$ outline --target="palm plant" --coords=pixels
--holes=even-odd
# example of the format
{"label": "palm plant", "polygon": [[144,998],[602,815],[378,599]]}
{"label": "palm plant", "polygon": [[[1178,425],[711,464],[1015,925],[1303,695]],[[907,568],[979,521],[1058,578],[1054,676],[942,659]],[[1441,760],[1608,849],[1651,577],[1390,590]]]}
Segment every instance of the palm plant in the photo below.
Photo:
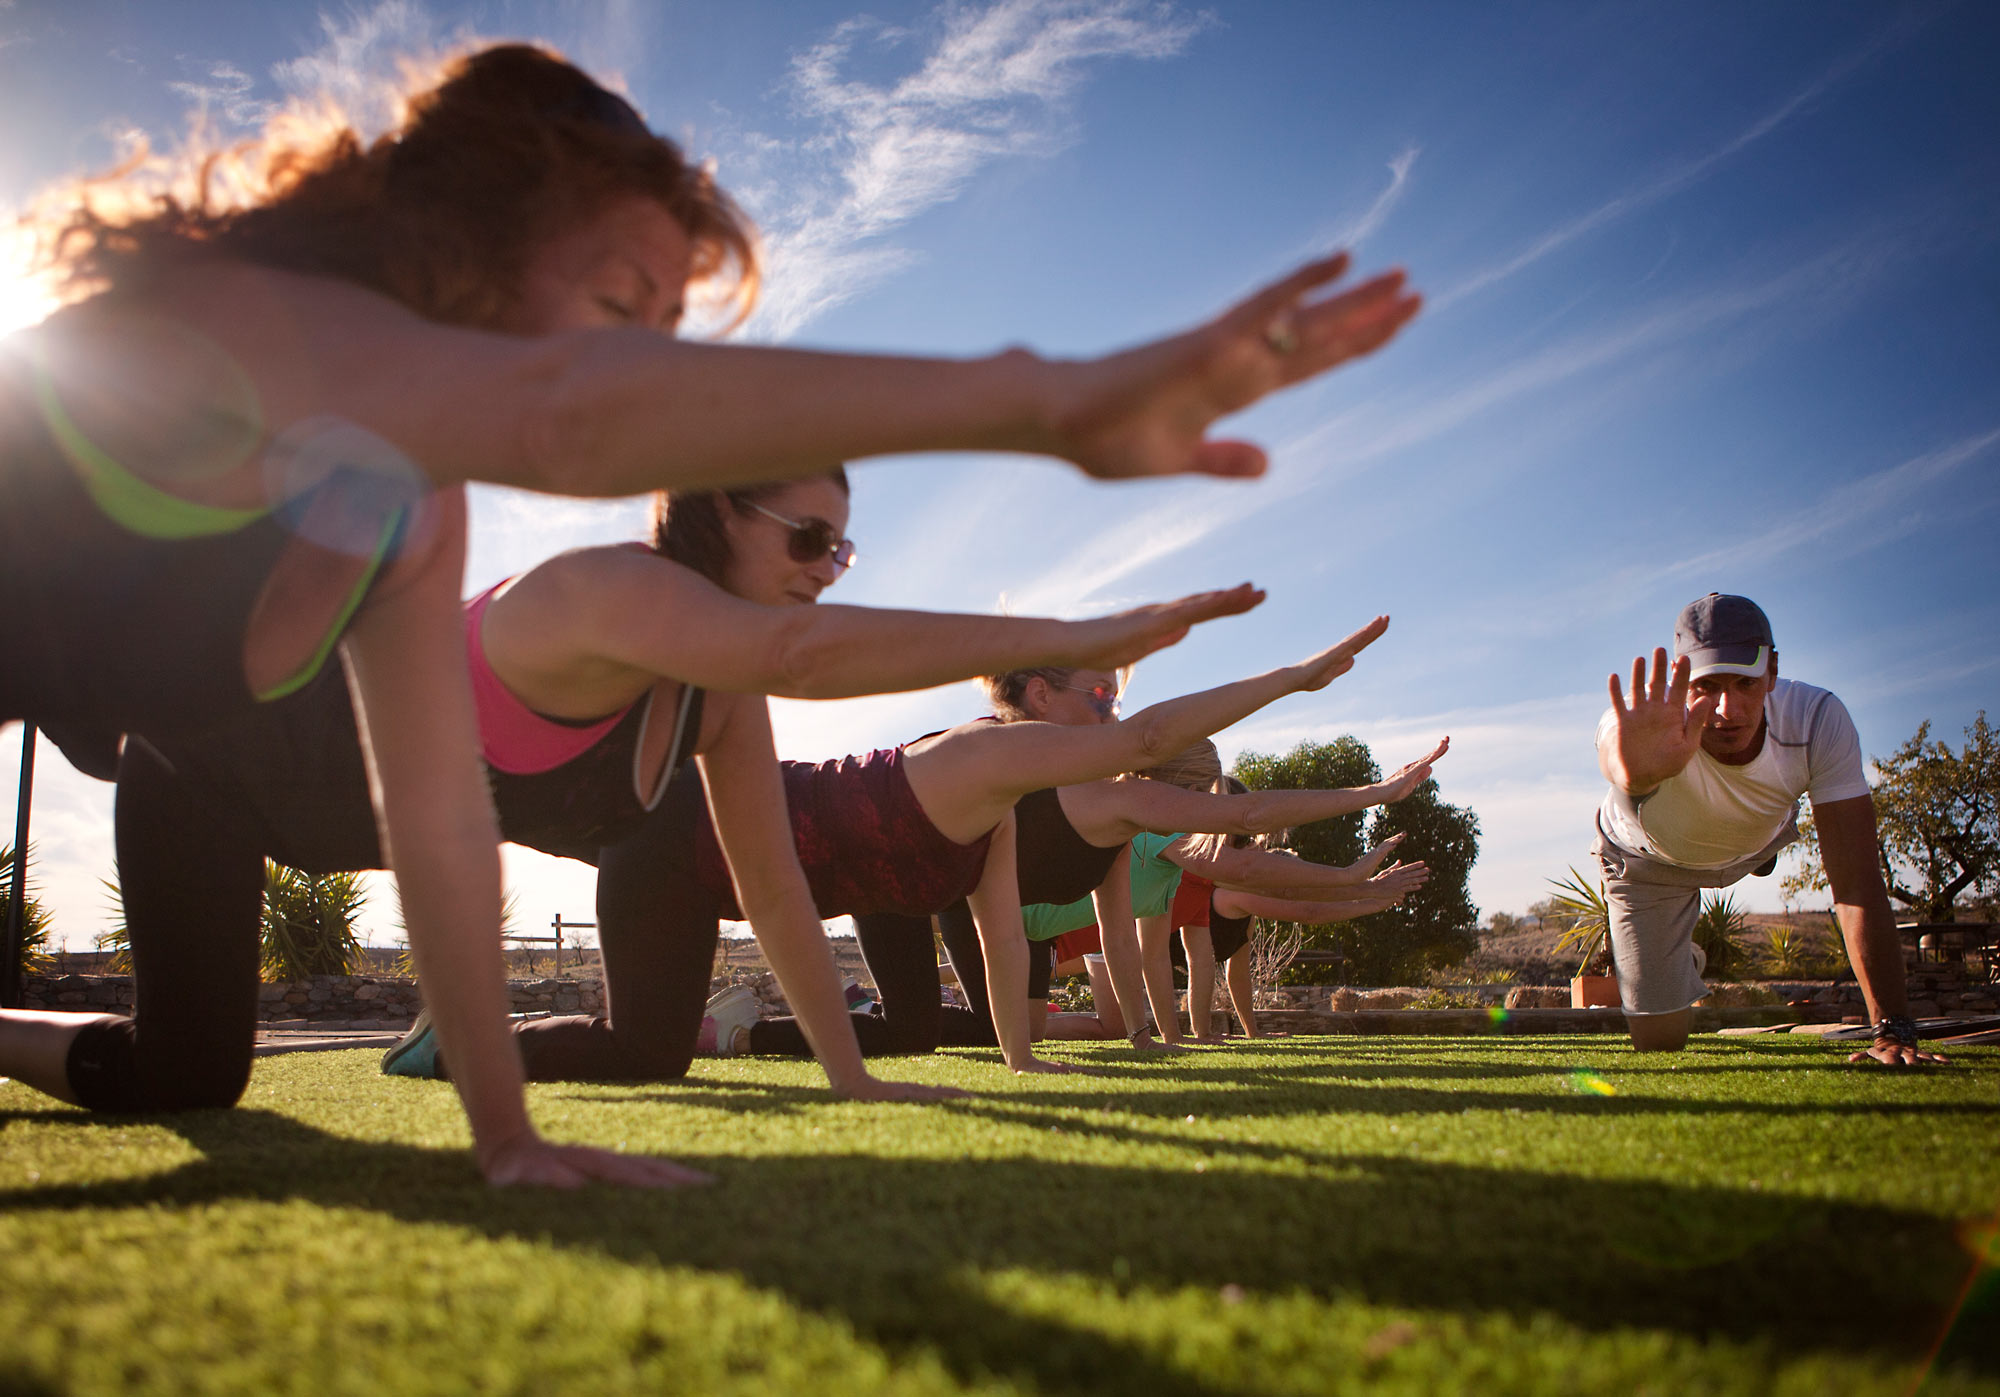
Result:
{"label": "palm plant", "polygon": [[1590,974],[1593,963],[1605,966],[1610,918],[1608,903],[1602,882],[1593,887],[1571,866],[1567,880],[1548,880],[1555,891],[1549,900],[1551,912],[1567,924],[1556,946],[1557,954],[1580,953],[1575,979]]}
{"label": "palm plant", "polygon": [[[24,878],[25,894],[17,965],[23,974],[40,970],[50,962],[48,948],[52,916],[34,894],[31,882]],[[11,917],[14,897],[14,847],[0,844],[0,934],[4,934],[7,919]],[[29,844],[25,863],[31,868],[33,863],[32,844]]]}
{"label": "palm plant", "polygon": [[1706,955],[1706,973],[1719,976],[1729,974],[1743,957],[1742,947],[1738,939],[1750,929],[1747,917],[1730,892],[1712,891],[1704,895],[1701,910],[1693,932],[1693,939]]}
{"label": "palm plant", "polygon": [[262,974],[267,981],[288,982],[319,975],[350,974],[364,951],[354,931],[365,898],[359,873],[343,872],[314,875],[267,861],[262,936]]}

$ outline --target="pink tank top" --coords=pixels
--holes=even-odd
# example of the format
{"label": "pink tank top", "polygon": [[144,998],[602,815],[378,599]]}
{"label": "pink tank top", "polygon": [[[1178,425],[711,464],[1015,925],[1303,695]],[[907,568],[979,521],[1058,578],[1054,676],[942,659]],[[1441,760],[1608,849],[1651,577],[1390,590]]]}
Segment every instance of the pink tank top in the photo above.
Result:
{"label": "pink tank top", "polygon": [[464,604],[467,661],[475,700],[483,755],[486,763],[496,771],[518,775],[545,772],[578,757],[604,738],[631,709],[629,704],[604,718],[579,726],[552,719],[531,710],[501,681],[486,659],[481,638],[481,625],[486,609],[504,581]]}

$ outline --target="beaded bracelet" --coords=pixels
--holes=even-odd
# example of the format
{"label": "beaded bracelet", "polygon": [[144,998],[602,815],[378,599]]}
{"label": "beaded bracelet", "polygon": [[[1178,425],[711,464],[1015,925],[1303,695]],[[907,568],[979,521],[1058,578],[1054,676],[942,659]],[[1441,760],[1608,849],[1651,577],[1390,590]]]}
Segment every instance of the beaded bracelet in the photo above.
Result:
{"label": "beaded bracelet", "polygon": [[1877,1042],[1886,1040],[1903,1047],[1916,1048],[1919,1043],[1917,1028],[1913,1019],[1907,1015],[1888,1015],[1874,1025],[1873,1036]]}

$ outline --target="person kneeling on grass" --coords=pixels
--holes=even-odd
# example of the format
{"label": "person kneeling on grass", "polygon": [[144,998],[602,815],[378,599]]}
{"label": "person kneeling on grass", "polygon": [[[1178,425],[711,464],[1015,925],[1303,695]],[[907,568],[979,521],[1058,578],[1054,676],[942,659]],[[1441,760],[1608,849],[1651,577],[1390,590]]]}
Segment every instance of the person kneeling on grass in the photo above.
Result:
{"label": "person kneeling on grass", "polygon": [[1644,658],[1634,659],[1629,705],[1615,672],[1609,678],[1610,706],[1596,730],[1600,767],[1611,786],[1598,813],[1596,852],[1604,873],[1613,958],[1632,1044],[1641,1051],[1678,1051],[1687,1041],[1693,1004],[1706,993],[1704,953],[1692,941],[1702,888],[1730,886],[1746,876],[1769,876],[1779,854],[1797,838],[1796,802],[1809,794],[1839,924],[1875,1029],[1873,1045],[1850,1058],[1904,1066],[1942,1059],[1919,1051],[1916,1027],[1908,1015],[1902,955],[1878,861],[1875,816],[1856,731],[1844,704],[1829,691],[1779,678],[1771,628],[1763,610],[1744,597],[1712,593],[1684,607],[1677,621],[1671,678],[1664,648],[1655,649],[1650,676]]}

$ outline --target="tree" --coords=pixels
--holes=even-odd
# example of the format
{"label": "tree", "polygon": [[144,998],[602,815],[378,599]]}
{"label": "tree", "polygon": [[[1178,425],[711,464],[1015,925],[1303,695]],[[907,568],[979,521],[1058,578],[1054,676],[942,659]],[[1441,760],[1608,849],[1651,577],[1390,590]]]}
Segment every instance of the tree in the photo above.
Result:
{"label": "tree", "polygon": [[[1353,863],[1369,845],[1400,831],[1408,836],[1395,854],[1404,861],[1424,860],[1433,872],[1425,887],[1397,907],[1355,921],[1303,928],[1304,950],[1341,956],[1344,978],[1356,983],[1407,983],[1421,980],[1428,971],[1455,964],[1477,948],[1477,914],[1465,889],[1477,848],[1478,823],[1472,812],[1442,803],[1434,779],[1398,804],[1339,817],[1290,831],[1285,844],[1306,859],[1329,864]],[[1252,789],[1309,789],[1358,786],[1380,780],[1380,770],[1366,744],[1350,735],[1326,744],[1307,742],[1281,756],[1245,752],[1235,764],[1235,775]]]}
{"label": "tree", "polygon": [[[18,966],[23,974],[39,970],[50,961],[47,953],[52,919],[50,914],[35,894],[32,878],[24,879],[26,894],[18,956]],[[0,846],[0,936],[4,936],[12,910],[14,894],[14,848],[10,845]],[[33,860],[32,843],[29,843],[26,863],[32,869]]]}
{"label": "tree", "polygon": [[[1967,730],[1962,752],[1929,737],[1929,719],[1891,757],[1875,759],[1874,799],[1880,860],[1890,897],[1904,905],[1918,922],[1954,922],[1960,897],[1981,902],[2000,890],[2000,746],[1983,710]],[[1828,888],[1810,813],[1800,821],[1800,866],[1782,885],[1787,896]]]}

